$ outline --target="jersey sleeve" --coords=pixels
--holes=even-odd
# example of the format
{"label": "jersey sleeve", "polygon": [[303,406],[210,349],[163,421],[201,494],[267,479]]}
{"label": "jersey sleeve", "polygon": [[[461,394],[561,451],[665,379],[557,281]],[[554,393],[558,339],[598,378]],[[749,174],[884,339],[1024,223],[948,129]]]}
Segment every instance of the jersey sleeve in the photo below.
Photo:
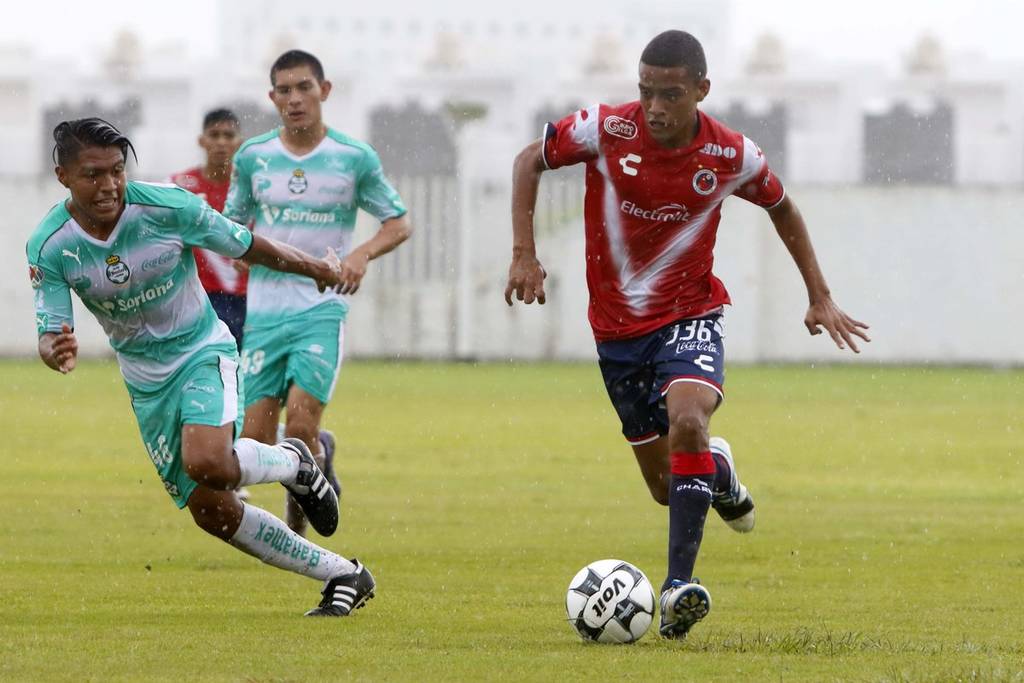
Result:
{"label": "jersey sleeve", "polygon": [[372,148],[367,150],[367,154],[359,176],[357,190],[357,206],[382,222],[404,215],[407,211],[398,193],[385,176],[377,153]]}
{"label": "jersey sleeve", "polygon": [[236,222],[246,225],[250,224],[255,216],[255,206],[252,191],[252,179],[249,167],[243,154],[240,150],[234,155],[230,184],[223,211],[223,215]]}
{"label": "jersey sleeve", "polygon": [[547,123],[544,129],[542,151],[543,160],[546,167],[552,169],[592,160],[598,156],[599,144],[599,128],[600,106],[595,105],[571,114],[555,123]]}
{"label": "jersey sleeve", "polygon": [[741,181],[733,194],[739,197],[766,209],[770,209],[779,204],[785,196],[785,190],[780,180],[771,170],[763,152],[754,142],[744,136],[743,140],[744,144],[743,162],[740,174]]}
{"label": "jersey sleeve", "polygon": [[189,194],[189,201],[183,210],[185,227],[182,232],[182,237],[185,244],[206,249],[230,258],[241,258],[252,245],[253,235],[247,228],[229,219],[209,206],[206,201],[196,195]]}
{"label": "jersey sleeve", "polygon": [[62,331],[62,324],[66,323],[73,328],[74,324],[70,287],[63,275],[46,264],[42,256],[34,259],[29,255],[29,280],[34,291],[35,317],[38,336],[49,332],[58,333]]}

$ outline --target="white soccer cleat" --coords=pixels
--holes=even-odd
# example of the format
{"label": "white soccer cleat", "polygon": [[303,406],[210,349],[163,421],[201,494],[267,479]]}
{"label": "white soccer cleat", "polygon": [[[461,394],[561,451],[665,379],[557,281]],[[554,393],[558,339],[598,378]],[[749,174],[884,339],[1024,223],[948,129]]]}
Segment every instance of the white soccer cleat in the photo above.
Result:
{"label": "white soccer cleat", "polygon": [[722,491],[714,492],[712,500],[712,506],[722,519],[734,530],[741,533],[746,533],[753,530],[755,521],[754,503],[746,487],[739,481],[729,443],[723,437],[710,437],[710,450],[722,456],[730,466],[730,483],[728,488]]}

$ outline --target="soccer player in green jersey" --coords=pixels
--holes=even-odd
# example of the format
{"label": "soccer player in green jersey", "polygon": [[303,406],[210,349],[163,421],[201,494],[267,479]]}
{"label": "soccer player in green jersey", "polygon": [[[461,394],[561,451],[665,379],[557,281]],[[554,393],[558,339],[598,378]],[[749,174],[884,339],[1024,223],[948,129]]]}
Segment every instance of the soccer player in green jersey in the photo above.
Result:
{"label": "soccer player in green jersey", "polygon": [[[320,108],[332,91],[319,59],[308,53],[294,49],[281,55],[270,68],[270,96],[282,119],[282,127],[246,141],[234,157],[232,181],[223,215],[242,224],[251,224],[255,232],[320,256],[332,249],[341,256],[341,295],[356,293],[370,261],[392,250],[411,235],[403,201],[384,175],[378,157],[372,147],[325,125]],[[342,360],[344,324],[348,308],[346,298],[331,290],[319,291],[309,279],[254,264],[250,272],[242,361],[246,387],[244,436],[272,444],[282,407],[286,410],[286,436],[302,439],[322,464],[322,449],[317,437],[324,408],[332,396]],[[366,242],[350,250],[358,208],[365,210],[381,222],[381,228]],[[290,499],[285,517],[293,530],[304,533],[305,519]]]}
{"label": "soccer player in green jersey", "polygon": [[244,394],[235,343],[225,324],[217,318],[197,276],[193,246],[311,280],[315,289],[338,286],[345,282],[337,257],[315,258],[295,248],[252,233],[220,215],[200,198],[176,186],[127,181],[124,162],[132,143],[110,124],[95,117],[63,122],[54,129],[56,175],[71,197],[53,207],[33,233],[26,245],[31,283],[34,289],[39,353],[46,366],[63,373],[74,371],[78,351],[70,294],[72,289],[104,328],[115,351],[145,447],[167,491],[179,508],[187,507],[200,528],[268,564],[324,581],[323,600],[308,615],[345,616],[373,596],[374,579],[360,562],[344,558],[297,535],[272,514],[238,499],[234,490],[245,485],[279,481],[294,496],[317,531],[328,536],[338,527],[337,498],[303,442],[293,438],[272,446],[250,439],[235,439],[242,426],[239,404]]}

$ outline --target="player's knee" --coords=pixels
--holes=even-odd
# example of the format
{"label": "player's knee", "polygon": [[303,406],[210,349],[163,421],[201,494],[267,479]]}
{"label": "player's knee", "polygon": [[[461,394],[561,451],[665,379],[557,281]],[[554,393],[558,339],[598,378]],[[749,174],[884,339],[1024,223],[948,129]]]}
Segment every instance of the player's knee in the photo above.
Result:
{"label": "player's knee", "polygon": [[670,436],[673,448],[685,447],[690,448],[696,448],[698,444],[706,443],[708,436],[708,427],[709,421],[707,416],[698,411],[687,411],[669,415]]}
{"label": "player's knee", "polygon": [[[292,416],[290,413],[286,421],[285,430],[286,436],[291,437],[298,438],[308,445],[312,444],[316,444],[319,430],[316,422],[311,416],[305,415],[298,415]],[[317,449],[311,447],[311,450],[316,451]]]}
{"label": "player's knee", "polygon": [[222,454],[203,454],[184,458],[186,472],[191,479],[197,483],[215,490],[225,490],[232,489],[238,484],[239,476],[238,464],[234,457],[226,457]]}

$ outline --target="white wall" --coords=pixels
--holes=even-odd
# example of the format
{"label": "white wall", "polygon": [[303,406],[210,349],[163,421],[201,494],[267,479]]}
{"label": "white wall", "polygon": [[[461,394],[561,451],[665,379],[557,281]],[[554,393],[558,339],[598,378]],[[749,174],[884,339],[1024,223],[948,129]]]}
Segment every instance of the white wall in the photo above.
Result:
{"label": "white wall", "polygon": [[[727,313],[727,358],[736,361],[830,361],[1024,364],[1024,234],[1021,230],[1024,190],[921,188],[901,189],[792,187],[788,190],[805,214],[823,268],[837,302],[852,315],[871,324],[873,341],[860,356],[837,351],[825,337],[809,337],[802,324],[807,299],[797,272],[763,211],[738,199],[729,199],[723,212],[715,270],[728,286],[735,304]],[[508,308],[502,299],[511,244],[506,194],[500,187],[472,202],[470,251],[475,266],[468,279],[469,314],[458,316],[455,281],[390,285],[372,265],[366,283],[354,300],[347,339],[349,356],[453,357],[456,348],[457,322],[464,319],[472,356],[482,358],[593,358],[593,343],[586,320],[582,224],[572,226],[540,243],[540,256],[550,275],[548,305]],[[32,355],[36,346],[31,291],[27,278],[23,244],[37,221],[62,193],[55,181],[11,181],[0,186],[0,200],[7,209],[0,216],[3,267],[0,272],[0,355]],[[81,309],[76,317],[83,353],[107,353],[106,341],[96,323]]]}

